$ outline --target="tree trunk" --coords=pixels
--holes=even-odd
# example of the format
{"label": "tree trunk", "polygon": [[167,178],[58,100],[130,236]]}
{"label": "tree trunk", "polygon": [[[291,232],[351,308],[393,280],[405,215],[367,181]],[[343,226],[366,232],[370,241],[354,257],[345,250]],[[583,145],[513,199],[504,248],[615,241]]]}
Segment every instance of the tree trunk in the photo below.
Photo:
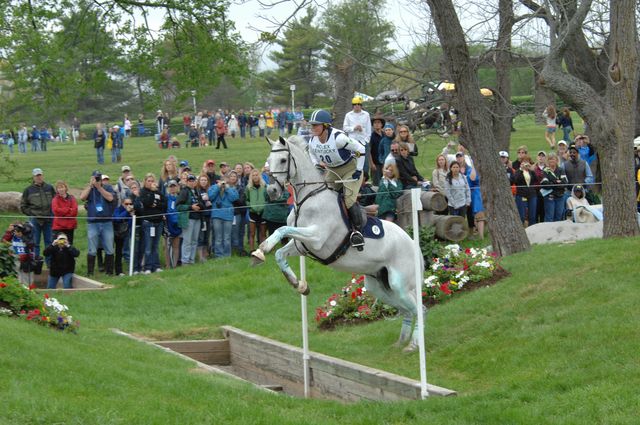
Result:
{"label": "tree trunk", "polygon": [[609,63],[607,91],[607,99],[614,111],[615,121],[611,123],[617,142],[600,154],[603,182],[603,201],[606,208],[603,232],[604,237],[623,236],[630,236],[639,234],[638,224],[636,220],[636,208],[633,169],[634,171],[632,142],[635,131],[635,117],[638,87],[638,63],[639,65],[635,8],[637,0],[611,0],[610,23]]}
{"label": "tree trunk", "polygon": [[497,95],[493,95],[496,103],[493,128],[499,150],[503,150],[508,151],[510,143],[513,112],[511,106],[511,80],[510,76],[512,55],[511,54],[511,34],[514,20],[513,5],[513,0],[499,0],[499,17],[500,21],[498,37],[495,56],[496,82]]}
{"label": "tree trunk", "polygon": [[495,252],[502,256],[530,249],[529,241],[519,218],[510,188],[497,154],[500,150],[492,131],[491,115],[480,92],[476,69],[469,67],[470,57],[464,34],[451,0],[427,0],[446,59],[449,72],[456,86],[456,92],[459,102],[458,107],[463,123],[463,134],[474,159],[476,169],[481,177],[481,190],[488,219],[488,226]]}
{"label": "tree trunk", "polygon": [[334,66],[335,86],[335,101],[333,106],[334,118],[333,126],[341,129],[344,121],[344,117],[350,109],[351,101],[355,88],[354,61],[349,58],[345,58],[342,62]]}
{"label": "tree trunk", "polygon": [[606,96],[601,95],[587,82],[564,72],[562,58],[572,31],[579,31],[589,8],[589,1],[581,4],[582,11],[576,13],[566,30],[557,39],[553,40],[542,73],[545,84],[552,89],[567,103],[571,105],[589,122],[592,138],[592,143],[598,152],[602,171],[603,210],[605,216],[603,234],[604,238],[638,235],[640,231],[638,227],[636,216],[635,191],[633,185],[633,154],[631,141],[635,127],[635,116],[638,87],[638,51],[627,46],[637,46],[634,0],[611,0],[610,38],[608,55],[610,59],[609,63],[607,91]]}

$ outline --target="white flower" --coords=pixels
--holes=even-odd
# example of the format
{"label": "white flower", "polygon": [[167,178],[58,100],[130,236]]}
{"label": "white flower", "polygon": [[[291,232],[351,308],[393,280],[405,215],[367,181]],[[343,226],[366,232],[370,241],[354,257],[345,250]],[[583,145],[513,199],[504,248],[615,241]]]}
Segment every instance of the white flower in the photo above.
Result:
{"label": "white flower", "polygon": [[491,265],[488,261],[484,260],[486,261],[482,261],[475,264],[476,266],[486,268],[490,268],[491,266]]}
{"label": "white flower", "polygon": [[354,277],[351,281],[352,284],[356,284],[356,280]]}
{"label": "white flower", "polygon": [[362,290],[363,293],[367,291],[366,286],[365,288],[363,285]]}
{"label": "white flower", "polygon": [[462,271],[458,272],[455,276],[455,278],[456,280],[461,278],[464,274],[464,271]]}
{"label": "white flower", "polygon": [[335,300],[331,300],[329,304],[332,306],[336,306],[337,302]]}
{"label": "white flower", "polygon": [[13,314],[13,312],[7,308],[1,307],[0,310],[0,315],[5,315],[9,316]]}
{"label": "white flower", "polygon": [[68,310],[68,307],[58,302],[58,300],[54,298],[48,298],[50,299],[45,299],[45,305],[48,307],[52,307],[55,311],[59,313]]}
{"label": "white flower", "polygon": [[424,280],[425,285],[428,287],[433,287],[437,285],[436,280],[437,282],[437,277],[438,276],[432,275],[430,276]]}
{"label": "white flower", "polygon": [[460,252],[460,246],[457,244],[452,244],[445,246],[445,249],[455,256],[457,256]]}
{"label": "white flower", "polygon": [[431,267],[433,271],[437,271],[441,266],[441,264],[437,263],[435,263],[431,265]]}

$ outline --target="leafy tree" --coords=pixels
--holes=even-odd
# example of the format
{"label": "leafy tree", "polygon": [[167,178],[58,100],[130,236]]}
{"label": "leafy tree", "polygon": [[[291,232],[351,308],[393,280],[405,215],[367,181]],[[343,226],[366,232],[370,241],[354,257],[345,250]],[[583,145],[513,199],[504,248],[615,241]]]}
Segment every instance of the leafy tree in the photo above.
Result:
{"label": "leafy tree", "polygon": [[326,68],[335,83],[334,89],[335,97],[334,110],[337,123],[342,123],[343,118],[350,107],[350,101],[354,91],[362,91],[366,89],[367,84],[385,64],[385,58],[390,59],[393,52],[387,45],[393,33],[393,25],[378,16],[378,11],[383,9],[385,5],[384,0],[372,0],[365,2],[354,0],[347,0],[342,3],[330,6],[324,14],[322,28],[325,35],[326,49],[325,54]]}
{"label": "leafy tree", "polygon": [[274,102],[280,104],[289,104],[290,94],[289,88],[291,84],[296,84],[296,103],[308,108],[315,104],[315,95],[326,90],[325,79],[321,72],[319,61],[324,45],[321,32],[313,24],[316,17],[316,8],[309,7],[305,16],[299,20],[294,20],[290,26],[283,32],[284,38],[275,42],[281,47],[281,51],[273,51],[269,56],[278,66],[277,71],[267,71],[262,74],[263,84],[262,88],[273,97]]}

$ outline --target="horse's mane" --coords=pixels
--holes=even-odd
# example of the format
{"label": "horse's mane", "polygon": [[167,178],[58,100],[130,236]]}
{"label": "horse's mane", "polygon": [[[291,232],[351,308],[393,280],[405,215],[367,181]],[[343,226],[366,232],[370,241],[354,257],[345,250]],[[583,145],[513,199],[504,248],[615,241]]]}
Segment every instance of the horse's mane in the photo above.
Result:
{"label": "horse's mane", "polygon": [[305,138],[301,136],[297,135],[293,135],[293,136],[288,137],[287,142],[300,148],[303,152],[308,153],[308,144]]}

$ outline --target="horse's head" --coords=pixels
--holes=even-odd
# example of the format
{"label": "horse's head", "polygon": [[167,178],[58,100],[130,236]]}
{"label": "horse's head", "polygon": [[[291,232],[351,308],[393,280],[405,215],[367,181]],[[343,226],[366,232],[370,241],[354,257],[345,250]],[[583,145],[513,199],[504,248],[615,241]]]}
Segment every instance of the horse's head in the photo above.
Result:
{"label": "horse's head", "polygon": [[267,193],[272,201],[279,199],[286,187],[286,185],[295,174],[297,170],[291,153],[291,149],[287,142],[283,137],[279,137],[278,141],[267,140],[271,147],[271,151],[267,161],[269,168],[269,182],[267,186]]}

